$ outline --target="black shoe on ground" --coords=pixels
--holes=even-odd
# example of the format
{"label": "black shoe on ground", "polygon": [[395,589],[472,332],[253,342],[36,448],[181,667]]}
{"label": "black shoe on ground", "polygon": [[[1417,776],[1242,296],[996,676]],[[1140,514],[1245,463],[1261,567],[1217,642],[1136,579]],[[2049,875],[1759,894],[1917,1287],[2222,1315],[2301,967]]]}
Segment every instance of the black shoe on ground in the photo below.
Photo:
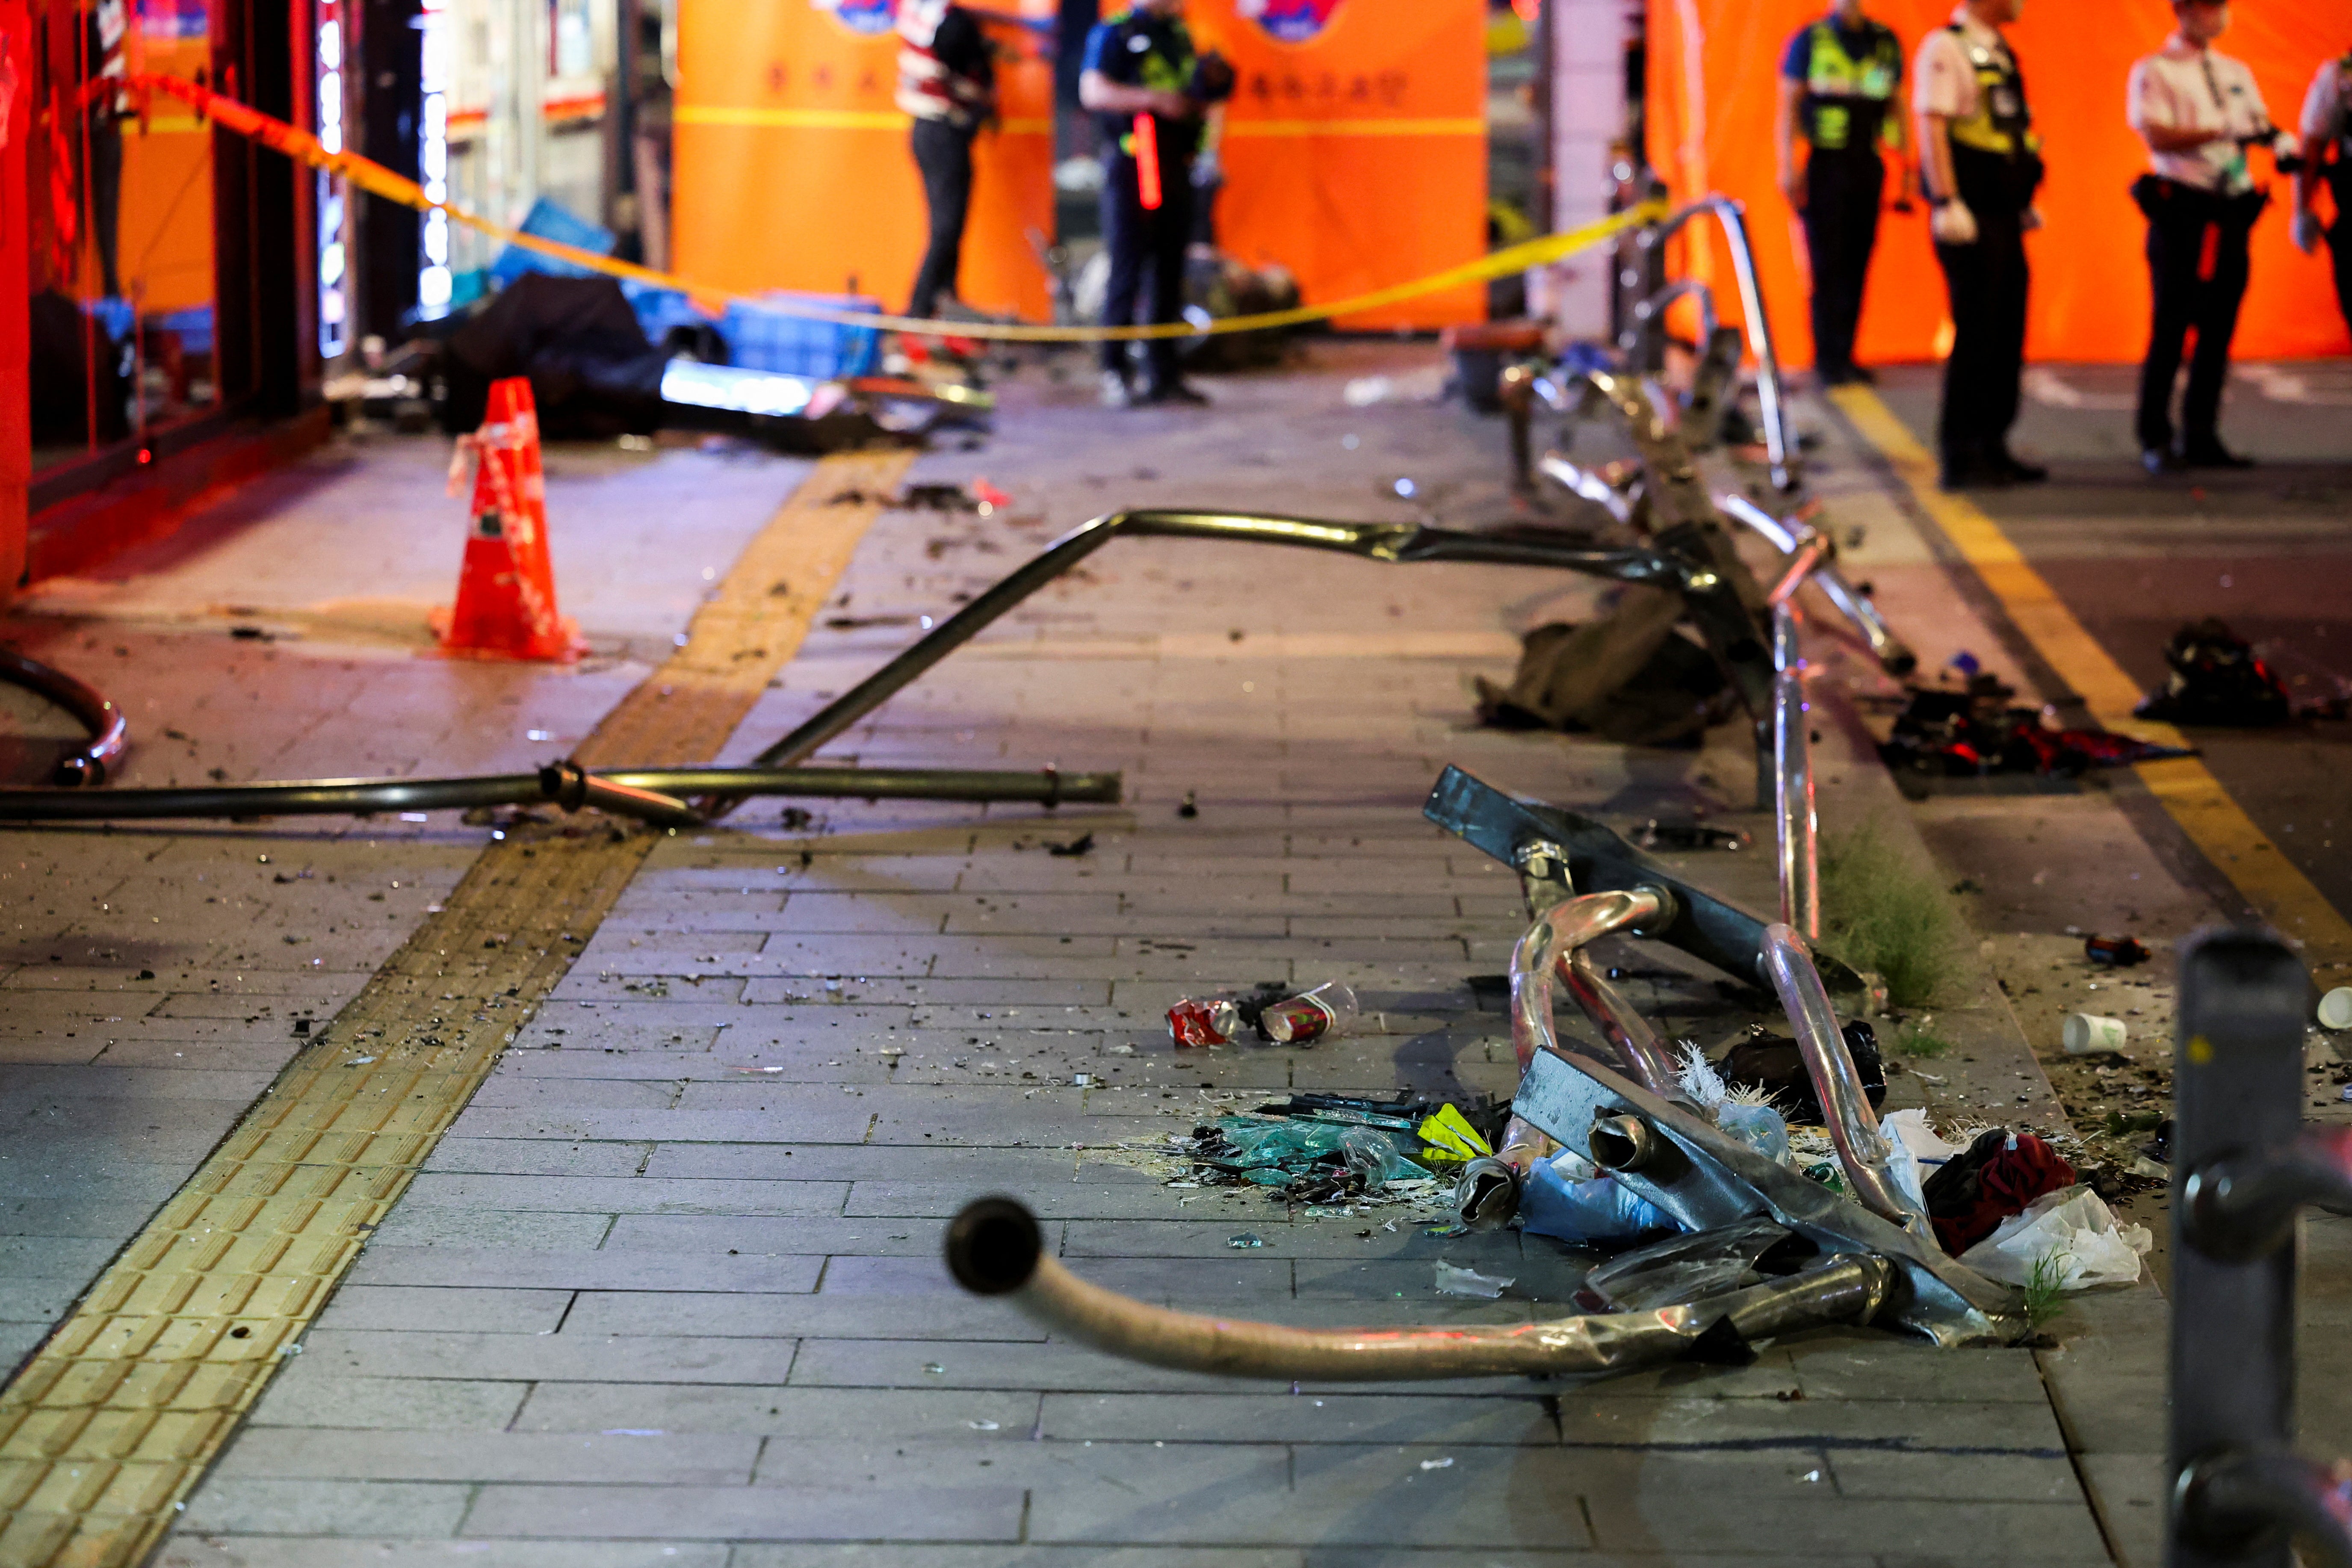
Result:
{"label": "black shoe on ground", "polygon": [[2012,482],[2011,476],[2000,465],[1977,457],[1948,457],[1943,460],[1938,487],[1946,492],[2005,488]]}
{"label": "black shoe on ground", "polygon": [[2046,466],[2024,462],[2003,447],[1992,454],[1988,466],[1997,471],[2007,482],[2018,484],[2036,484],[2045,482],[2051,478],[2051,471]]}
{"label": "black shoe on ground", "polygon": [[1212,400],[1194,387],[1180,378],[1150,386],[1139,398],[1138,402],[1160,405],[1208,406]]}
{"label": "black shoe on ground", "polygon": [[2153,477],[2163,477],[2177,474],[2183,470],[2183,465],[2178,456],[2168,447],[2149,447],[2143,451],[2140,461],[2145,470]]}
{"label": "black shoe on ground", "polygon": [[2186,468],[2242,470],[2255,467],[2254,460],[2231,451],[2217,439],[2193,442],[2185,447],[2180,458],[2181,465]]}
{"label": "black shoe on ground", "polygon": [[1820,376],[1825,386],[1834,388],[1853,385],[1876,385],[1877,379],[1873,372],[1858,365],[1850,364],[1825,368]]}

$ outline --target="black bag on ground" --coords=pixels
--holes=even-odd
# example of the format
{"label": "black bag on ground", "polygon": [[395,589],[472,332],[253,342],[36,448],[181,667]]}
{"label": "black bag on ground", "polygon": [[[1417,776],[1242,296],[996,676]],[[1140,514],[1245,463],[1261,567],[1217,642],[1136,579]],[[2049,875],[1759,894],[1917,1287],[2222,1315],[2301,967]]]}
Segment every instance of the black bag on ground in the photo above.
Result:
{"label": "black bag on ground", "polygon": [[2261,727],[2284,723],[2293,717],[2293,703],[2284,683],[2252,647],[2218,618],[2210,617],[2181,628],[2166,647],[2165,658],[2170,672],[2164,686],[2149,695],[2134,710],[2137,717],[2194,726]]}
{"label": "black bag on ground", "polygon": [[[1761,1089],[1770,1093],[1772,1104],[1792,1126],[1826,1126],[1826,1117],[1797,1043],[1790,1038],[1759,1034],[1737,1045],[1717,1066],[1725,1081],[1734,1088]],[[1887,1089],[1883,1056],[1871,1025],[1858,1020],[1845,1025],[1841,1032],[1872,1109],[1882,1107]]]}
{"label": "black bag on ground", "polygon": [[1526,634],[1518,669],[1507,689],[1478,679],[1479,718],[1493,728],[1591,732],[1618,744],[1657,746],[1698,745],[1709,725],[1722,720],[1729,696],[1727,683],[1711,655],[1675,629],[1684,612],[1683,597],[1671,590],[1636,584],[1624,590],[1612,612],[1592,622],[1549,624]]}

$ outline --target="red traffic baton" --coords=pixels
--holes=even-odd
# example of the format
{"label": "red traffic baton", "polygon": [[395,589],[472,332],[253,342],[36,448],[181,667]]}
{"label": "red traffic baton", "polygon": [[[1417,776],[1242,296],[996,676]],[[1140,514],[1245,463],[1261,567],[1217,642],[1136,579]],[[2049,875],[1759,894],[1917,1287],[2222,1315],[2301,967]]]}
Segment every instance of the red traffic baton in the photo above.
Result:
{"label": "red traffic baton", "polygon": [[1138,169],[1139,192],[1141,207],[1147,211],[1159,211],[1163,204],[1164,195],[1161,184],[1155,118],[1145,111],[1135,116],[1133,135]]}

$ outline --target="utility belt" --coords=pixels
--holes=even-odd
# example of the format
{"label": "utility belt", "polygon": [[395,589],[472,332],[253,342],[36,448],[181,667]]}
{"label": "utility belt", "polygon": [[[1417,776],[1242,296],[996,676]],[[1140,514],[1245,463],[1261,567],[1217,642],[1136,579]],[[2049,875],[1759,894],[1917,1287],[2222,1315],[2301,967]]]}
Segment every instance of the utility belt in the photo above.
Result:
{"label": "utility belt", "polygon": [[2046,166],[2039,153],[2029,150],[1998,154],[1955,141],[1950,150],[1958,196],[1972,211],[1981,214],[2024,211],[2032,206],[2046,174]]}
{"label": "utility belt", "polygon": [[2218,226],[2226,230],[2250,230],[2272,200],[2269,189],[2261,187],[2228,195],[2152,173],[2141,175],[2131,186],[2132,198],[2152,225],[2190,226]]}

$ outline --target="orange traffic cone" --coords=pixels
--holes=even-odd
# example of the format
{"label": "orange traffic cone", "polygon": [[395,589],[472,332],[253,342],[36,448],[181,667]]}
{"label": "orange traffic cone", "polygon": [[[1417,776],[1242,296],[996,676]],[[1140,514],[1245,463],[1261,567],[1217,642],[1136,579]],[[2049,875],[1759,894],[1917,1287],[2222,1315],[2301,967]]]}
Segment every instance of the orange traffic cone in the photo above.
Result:
{"label": "orange traffic cone", "polygon": [[[465,656],[572,661],[586,651],[575,623],[558,615],[547,532],[544,483],[534,403],[527,378],[495,381],[489,391],[485,424],[476,435],[463,438],[459,458],[469,448],[478,460],[469,530],[455,607],[432,617],[444,651]],[[453,468],[453,484],[462,472]]]}

